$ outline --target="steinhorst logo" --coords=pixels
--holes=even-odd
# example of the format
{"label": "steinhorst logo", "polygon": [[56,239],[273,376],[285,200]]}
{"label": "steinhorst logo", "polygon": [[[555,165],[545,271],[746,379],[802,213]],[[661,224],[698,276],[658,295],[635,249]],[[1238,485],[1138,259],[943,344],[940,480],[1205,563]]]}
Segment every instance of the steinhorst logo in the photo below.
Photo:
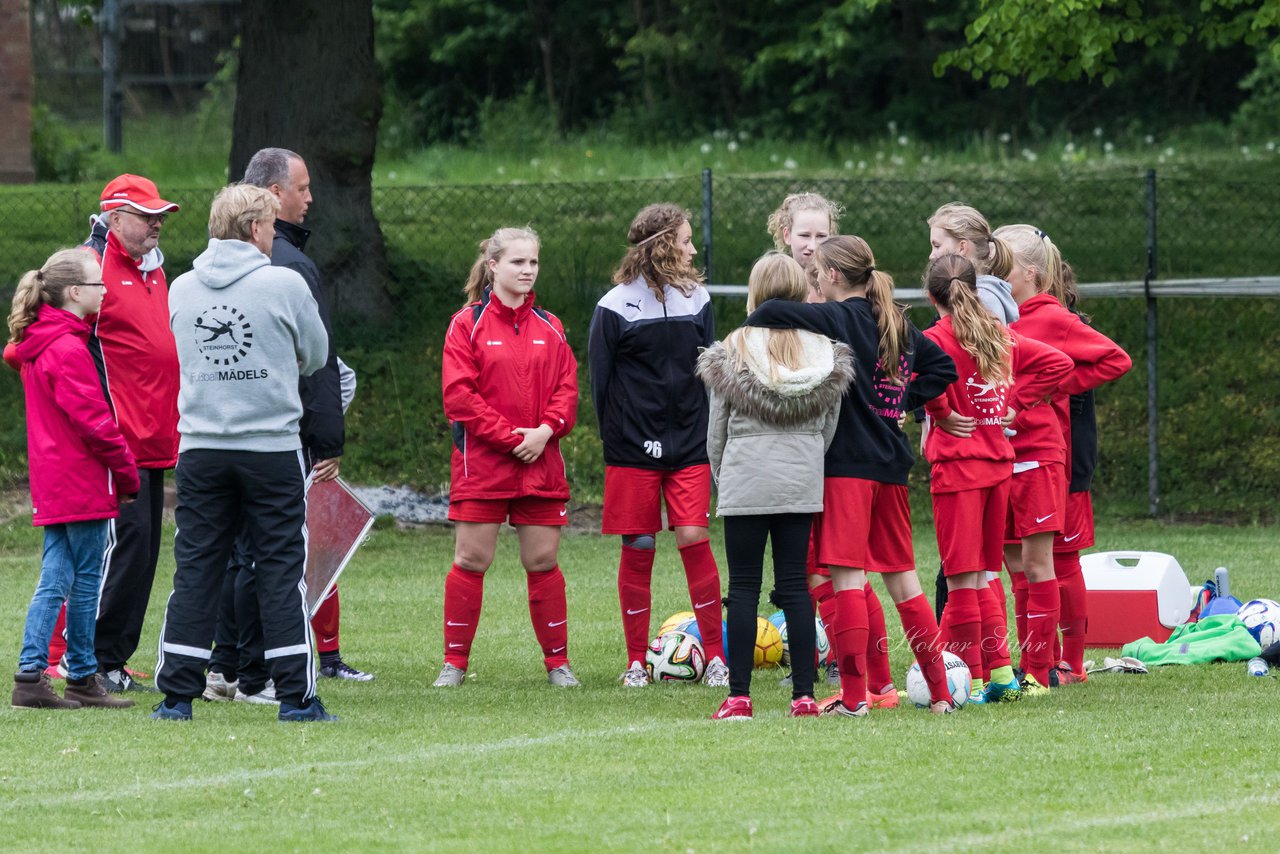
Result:
{"label": "steinhorst logo", "polygon": [[223,305],[211,308],[199,315],[194,324],[194,333],[199,350],[206,360],[216,366],[228,366],[239,363],[252,347],[253,335],[250,324],[237,309]]}

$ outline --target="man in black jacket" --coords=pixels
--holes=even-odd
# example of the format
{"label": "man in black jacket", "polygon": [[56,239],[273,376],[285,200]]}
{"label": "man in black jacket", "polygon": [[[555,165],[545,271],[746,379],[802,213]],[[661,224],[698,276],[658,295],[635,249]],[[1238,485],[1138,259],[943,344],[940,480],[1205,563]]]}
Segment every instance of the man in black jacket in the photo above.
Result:
{"label": "man in black jacket", "polygon": [[[281,201],[276,224],[270,263],[296,271],[305,279],[316,302],[330,342],[325,367],[300,381],[300,395],[305,410],[299,428],[304,450],[316,481],[332,480],[338,476],[344,443],[344,411],[340,366],[333,344],[331,320],[316,264],[303,252],[311,232],[302,225],[312,201],[309,172],[301,156],[283,148],[264,148],[251,157],[243,181],[269,190]],[[207,683],[206,699],[240,699],[252,702],[274,699],[265,683],[266,669],[257,660],[257,626],[240,624],[237,635],[235,615],[245,613],[236,603],[233,613],[229,595],[224,595],[218,640]],[[375,677],[343,662],[339,647],[339,600],[336,585],[311,619],[320,657],[320,676],[364,682]],[[253,556],[237,553],[231,573],[235,578],[234,602],[247,602],[253,594],[253,573],[243,571]],[[238,664],[230,658],[239,646]],[[225,654],[219,654],[225,641]]]}

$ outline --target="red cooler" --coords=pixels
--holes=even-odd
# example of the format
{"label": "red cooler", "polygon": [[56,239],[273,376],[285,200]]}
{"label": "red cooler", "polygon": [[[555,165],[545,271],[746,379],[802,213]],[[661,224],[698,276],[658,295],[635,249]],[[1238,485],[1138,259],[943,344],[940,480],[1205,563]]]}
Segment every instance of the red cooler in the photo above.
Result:
{"label": "red cooler", "polygon": [[1191,607],[1188,579],[1175,558],[1162,552],[1114,551],[1081,555],[1081,564],[1087,592],[1088,612],[1086,644],[1092,647],[1118,647],[1145,636],[1160,642],[1167,640],[1174,628],[1188,620]]}

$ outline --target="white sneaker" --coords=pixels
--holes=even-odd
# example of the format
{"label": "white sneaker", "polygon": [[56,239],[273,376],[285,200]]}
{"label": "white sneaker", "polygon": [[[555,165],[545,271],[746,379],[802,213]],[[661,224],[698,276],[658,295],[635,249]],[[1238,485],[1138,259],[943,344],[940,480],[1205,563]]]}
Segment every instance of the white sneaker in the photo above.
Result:
{"label": "white sneaker", "polygon": [[637,661],[633,661],[629,667],[620,677],[624,687],[631,688],[646,687],[650,682],[649,676],[643,665]]}
{"label": "white sneaker", "polygon": [[233,701],[236,697],[238,681],[228,681],[223,674],[211,670],[206,677],[206,686],[202,694],[203,699],[210,701]]}
{"label": "white sneaker", "polygon": [[258,705],[278,705],[279,701],[276,696],[275,687],[273,680],[268,680],[263,690],[249,696],[237,687],[234,699],[237,702],[241,702]]}
{"label": "white sneaker", "polygon": [[443,666],[437,678],[433,683],[433,687],[456,687],[461,685],[466,674],[466,671],[446,662]]}
{"label": "white sneaker", "polygon": [[568,664],[565,664],[548,671],[548,681],[552,686],[561,687],[579,687],[581,683],[573,673]]}
{"label": "white sneaker", "polygon": [[703,682],[706,686],[713,687],[728,687],[729,681],[729,671],[726,664],[718,656],[713,658],[707,663],[703,678]]}

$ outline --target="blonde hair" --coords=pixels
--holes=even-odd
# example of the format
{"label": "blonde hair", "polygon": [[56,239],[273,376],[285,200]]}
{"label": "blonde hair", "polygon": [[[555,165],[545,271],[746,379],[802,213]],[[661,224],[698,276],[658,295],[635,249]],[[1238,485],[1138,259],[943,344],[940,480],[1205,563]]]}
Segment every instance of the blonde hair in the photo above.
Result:
{"label": "blonde hair", "polygon": [[680,226],[691,219],[690,212],[673,203],[656,203],[643,208],[631,222],[628,232],[630,246],[612,277],[613,284],[626,284],[642,277],[660,302],[665,301],[664,286],[671,285],[688,294],[704,280],[701,273],[689,263],[676,238]]}
{"label": "blonde hair", "polygon": [[211,204],[208,227],[210,236],[217,239],[250,241],[252,235],[253,222],[273,221],[277,218],[280,207],[278,198],[267,189],[250,184],[236,183],[227,186],[218,191]]}
{"label": "blonde hair", "polygon": [[990,274],[1002,279],[1008,277],[1012,264],[1011,250],[1006,243],[993,234],[985,217],[973,207],[959,202],[951,202],[941,206],[927,222],[930,228],[940,228],[957,241],[967,241],[973,248],[973,256],[969,259],[975,266],[979,274]]}
{"label": "blonde hair", "polygon": [[40,269],[29,271],[22,276],[14,292],[11,311],[8,318],[11,344],[21,342],[25,331],[37,318],[40,305],[47,304],[60,309],[66,302],[66,289],[71,286],[83,284],[87,265],[95,257],[83,248],[69,248],[59,250],[49,257]]}
{"label": "blonde hair", "polygon": [[479,301],[482,297],[484,289],[493,284],[493,275],[488,265],[489,260],[500,260],[512,242],[519,240],[529,240],[540,248],[540,238],[530,227],[503,227],[498,229],[488,238],[478,243],[479,254],[470,271],[463,289],[467,304]]}
{"label": "blonde hair", "polygon": [[1063,264],[1060,252],[1045,232],[1029,224],[1005,225],[996,230],[995,235],[1010,246],[1014,262],[1024,268],[1035,268],[1035,289],[1037,293],[1049,293],[1061,303],[1066,303],[1063,275]]}
{"label": "blonde hair", "polygon": [[844,212],[843,207],[814,192],[802,192],[788,195],[781,204],[767,219],[767,229],[774,241],[776,250],[786,250],[788,245],[782,232],[792,230],[797,215],[802,212],[812,210],[825,214],[828,218],[830,235],[838,234],[838,222]]}
{"label": "blonde hair", "polygon": [[1013,377],[1011,347],[1011,340],[1005,327],[981,303],[978,297],[975,266],[965,257],[959,254],[948,254],[930,262],[924,277],[924,287],[938,305],[950,312],[957,341],[964,350],[975,359],[980,374],[986,381],[1004,385],[1010,384]]}
{"label": "blonde hair", "polygon": [[[770,299],[781,299],[804,303],[808,290],[803,269],[791,256],[777,251],[770,251],[756,261],[750,273],[748,284],[748,313],[755,310],[758,305]],[[770,378],[776,382],[779,378],[778,365],[793,371],[799,369],[804,364],[804,349],[800,332],[793,329],[756,329],[756,335],[763,331],[767,337],[766,352],[769,360]],[[747,335],[748,328],[740,327],[729,334],[724,341],[726,350],[733,354],[735,371],[742,371],[749,358]]]}
{"label": "blonde hair", "polygon": [[881,368],[890,381],[897,384],[905,384],[907,378],[901,375],[900,362],[907,348],[908,330],[905,306],[893,302],[893,280],[889,275],[876,269],[874,257],[868,244],[859,236],[841,235],[828,238],[819,244],[814,254],[815,269],[819,272],[829,269],[836,270],[850,288],[864,287],[879,331],[878,352]]}

